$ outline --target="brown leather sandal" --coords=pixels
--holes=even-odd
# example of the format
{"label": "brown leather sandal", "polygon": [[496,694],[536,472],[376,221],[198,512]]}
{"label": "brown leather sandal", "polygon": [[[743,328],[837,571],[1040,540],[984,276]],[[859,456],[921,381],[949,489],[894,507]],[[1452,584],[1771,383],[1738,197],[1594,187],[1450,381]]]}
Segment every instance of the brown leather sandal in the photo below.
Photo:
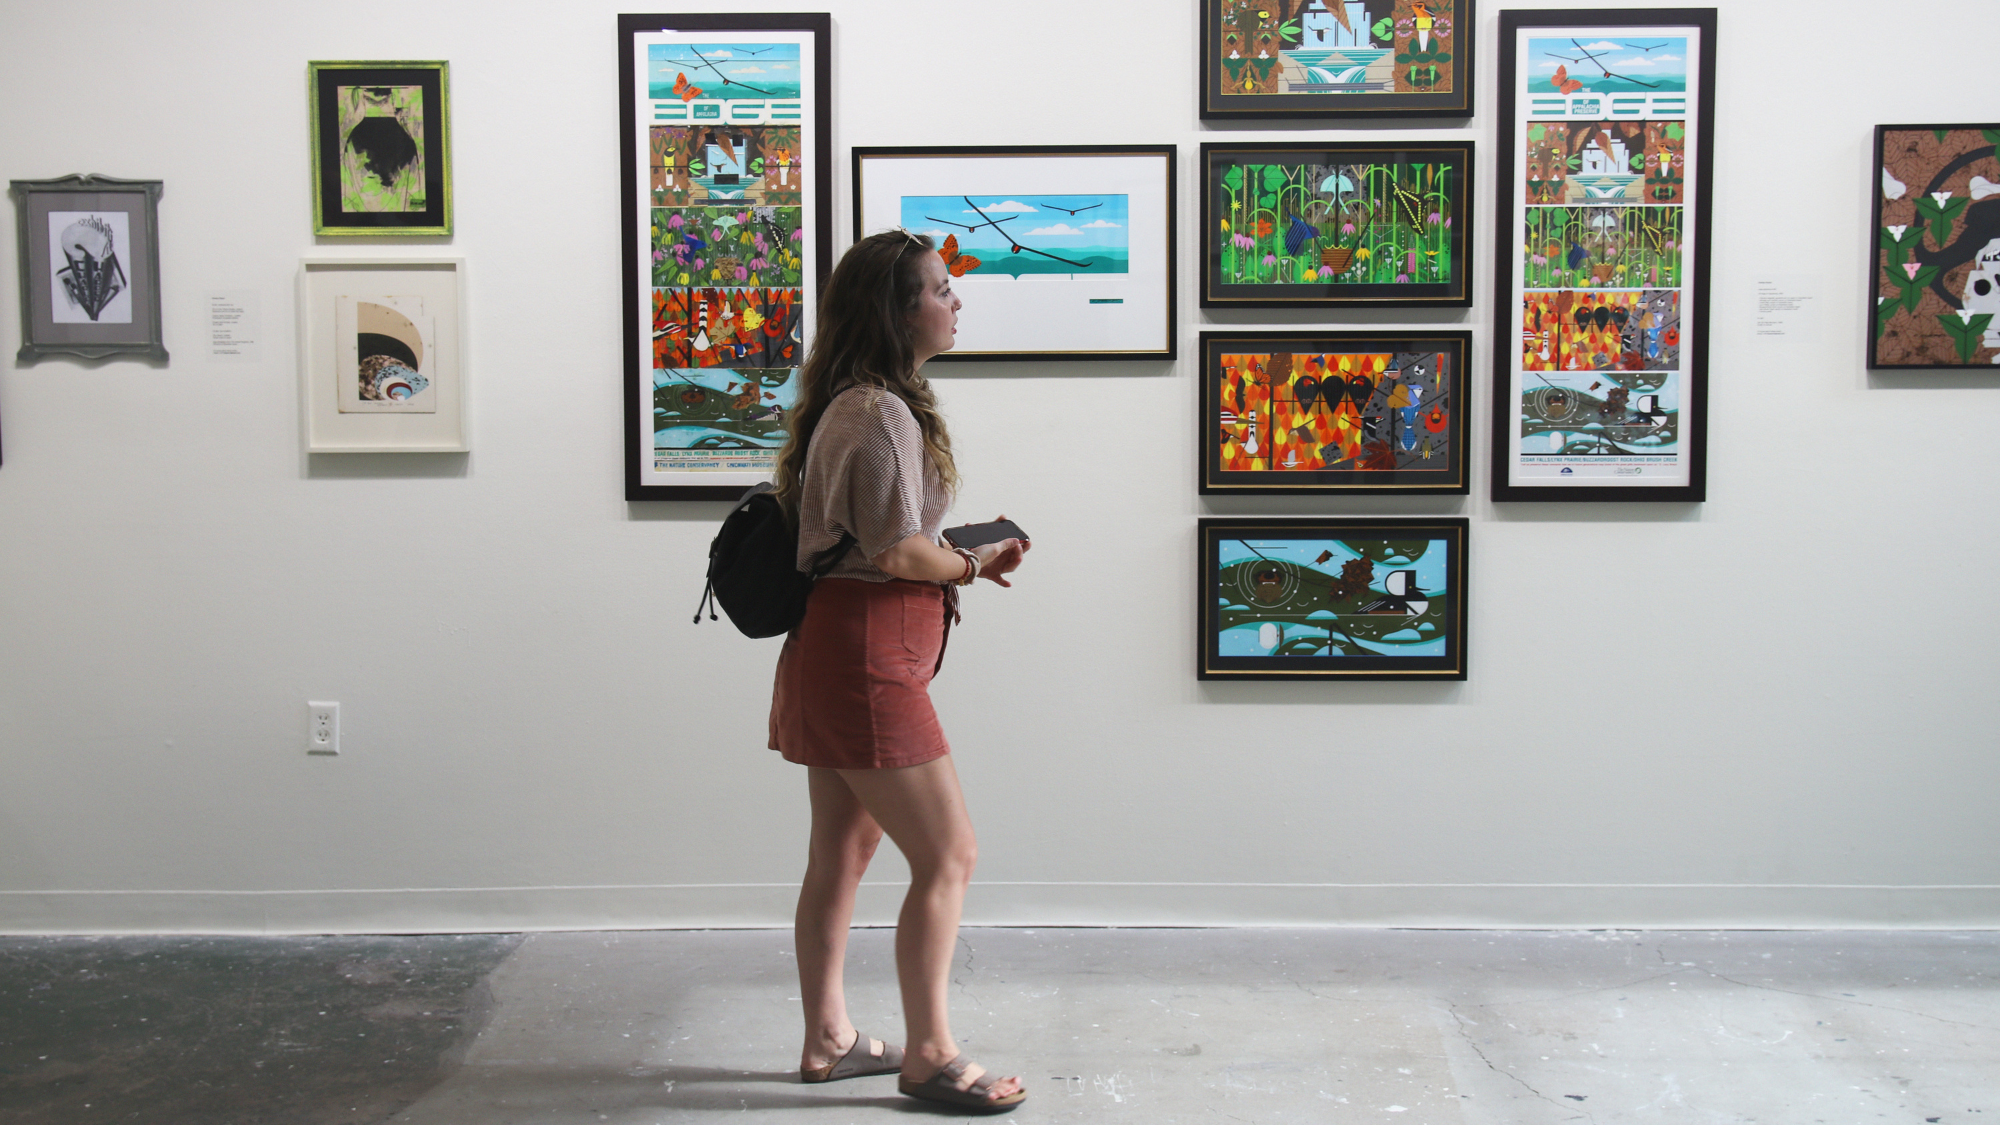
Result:
{"label": "brown leather sandal", "polygon": [[857,1029],[856,1041],[841,1058],[826,1066],[812,1070],[801,1068],[800,1077],[802,1083],[819,1083],[850,1078],[899,1072],[902,1066],[904,1054],[900,1048],[884,1041],[882,1052],[878,1057],[869,1050],[870,1037]]}
{"label": "brown leather sandal", "polygon": [[989,1073],[973,1081],[968,1088],[961,1089],[958,1085],[970,1063],[962,1054],[946,1064],[933,1076],[920,1083],[899,1077],[899,1092],[908,1096],[962,1107],[985,1113],[1005,1112],[1019,1105],[1026,1097],[1026,1090],[1001,1098],[990,1097],[990,1092],[998,1077]]}

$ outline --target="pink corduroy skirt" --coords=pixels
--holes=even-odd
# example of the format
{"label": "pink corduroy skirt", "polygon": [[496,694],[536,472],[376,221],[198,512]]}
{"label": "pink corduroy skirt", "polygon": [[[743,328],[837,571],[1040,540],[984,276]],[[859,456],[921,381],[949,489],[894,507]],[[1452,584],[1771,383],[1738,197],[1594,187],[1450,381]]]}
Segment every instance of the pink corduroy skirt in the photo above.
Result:
{"label": "pink corduroy skirt", "polygon": [[786,638],[776,667],[768,746],[796,764],[842,769],[900,768],[924,763],[951,752],[927,692],[940,663],[946,638],[947,600],[941,585],[900,579],[881,583],[830,577],[815,583],[803,620]]}

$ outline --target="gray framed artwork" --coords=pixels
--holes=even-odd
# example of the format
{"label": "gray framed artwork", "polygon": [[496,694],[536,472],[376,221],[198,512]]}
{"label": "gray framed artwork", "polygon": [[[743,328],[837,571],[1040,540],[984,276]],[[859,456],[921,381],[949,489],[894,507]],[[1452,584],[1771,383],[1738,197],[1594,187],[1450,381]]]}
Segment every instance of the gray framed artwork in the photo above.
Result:
{"label": "gray framed artwork", "polygon": [[159,285],[158,204],[163,184],[156,180],[128,180],[92,174],[79,174],[48,180],[11,180],[17,215],[22,338],[16,361],[28,364],[53,355],[71,355],[93,360],[125,355],[165,362]]}

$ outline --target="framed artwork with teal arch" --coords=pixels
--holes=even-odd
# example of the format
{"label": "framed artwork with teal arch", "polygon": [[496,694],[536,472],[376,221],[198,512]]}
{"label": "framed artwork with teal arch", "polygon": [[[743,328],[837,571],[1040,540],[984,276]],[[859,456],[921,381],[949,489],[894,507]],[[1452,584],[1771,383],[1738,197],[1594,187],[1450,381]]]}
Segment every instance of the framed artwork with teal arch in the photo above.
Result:
{"label": "framed artwork with teal arch", "polygon": [[1175,147],[1170,145],[984,146],[858,147],[852,151],[855,237],[895,228],[925,235],[936,244],[964,304],[954,348],[936,357],[937,362],[1058,360],[1171,360],[1176,353]]}
{"label": "framed artwork with teal arch", "polygon": [[1428,519],[1354,518],[1204,518],[1199,520],[1197,677],[1206,680],[1464,680],[1467,676],[1467,518]]}
{"label": "framed artwork with teal arch", "polygon": [[1874,204],[1870,283],[1874,302],[1867,366],[1874,369],[1971,369],[1995,372],[2000,364],[2000,123],[1929,125],[1878,125],[1875,130]]}
{"label": "framed artwork with teal arch", "polygon": [[1202,308],[1469,307],[1472,270],[1470,255],[1474,145],[1468,140],[1398,142],[1214,142],[1202,144],[1201,303]]}
{"label": "framed artwork with teal arch", "polygon": [[625,356],[623,376],[627,500],[732,499],[771,477],[796,395],[796,376],[811,338],[818,292],[831,265],[832,188],[830,18],[826,13],[619,15],[622,228]]}
{"label": "framed artwork with teal arch", "polygon": [[1700,501],[1705,498],[1711,187],[1714,145],[1716,9],[1502,10],[1500,37],[1491,499],[1496,501]]}
{"label": "framed artwork with teal arch", "polygon": [[308,62],[314,222],[316,236],[450,235],[453,230],[448,62],[442,61]]}
{"label": "framed artwork with teal arch", "polygon": [[1474,113],[1475,0],[1201,0],[1201,119],[1253,118],[1467,118]]}

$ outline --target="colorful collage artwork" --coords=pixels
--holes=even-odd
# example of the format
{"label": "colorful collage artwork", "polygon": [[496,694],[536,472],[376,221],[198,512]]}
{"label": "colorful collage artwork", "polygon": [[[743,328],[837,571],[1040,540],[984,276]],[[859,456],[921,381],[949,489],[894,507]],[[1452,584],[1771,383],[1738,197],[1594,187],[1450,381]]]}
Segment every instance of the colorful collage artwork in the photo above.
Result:
{"label": "colorful collage artwork", "polygon": [[1293,116],[1468,116],[1471,112],[1472,0],[1203,0],[1203,113],[1204,117]]}
{"label": "colorful collage artwork", "polygon": [[1941,126],[1882,126],[1877,129],[1876,247],[1871,281],[1876,310],[1869,353],[1872,368],[1939,368],[2000,365],[2000,124]]}
{"label": "colorful collage artwork", "polygon": [[1466,392],[1464,365],[1471,338],[1466,332],[1208,332],[1202,335],[1203,494],[1277,494],[1322,492],[1453,493],[1466,491],[1464,448]]}
{"label": "colorful collage artwork", "polygon": [[1465,679],[1467,519],[1256,518],[1204,518],[1197,522],[1202,554],[1202,609],[1198,677],[1204,679],[1368,678],[1373,679]]}
{"label": "colorful collage artwork", "polygon": [[1292,538],[1221,538],[1218,543],[1216,656],[1225,657],[1287,657],[1444,656],[1449,625],[1447,546],[1443,540]]}
{"label": "colorful collage artwork", "polygon": [[1205,306],[1306,304],[1469,305],[1468,212],[1472,146],[1464,142],[1384,147],[1354,144],[1203,145],[1207,196],[1204,200],[1204,301]]}
{"label": "colorful collage artwork", "polygon": [[681,36],[647,45],[649,124],[647,128],[654,435],[652,462],[654,471],[769,472],[787,436],[786,422],[804,349],[805,189],[800,43],[734,37],[700,40]]}
{"label": "colorful collage artwork", "polygon": [[1343,165],[1295,164],[1237,164],[1226,169],[1218,179],[1225,199],[1216,232],[1224,285],[1330,282],[1341,285],[1437,283],[1451,279],[1454,266],[1448,234],[1456,176],[1450,163],[1383,163]]}
{"label": "colorful collage artwork", "polygon": [[1313,355],[1266,354],[1222,356],[1222,406],[1219,414],[1221,463],[1225,472],[1308,470],[1336,468],[1381,471],[1443,467],[1451,380],[1446,357],[1437,354],[1346,353]]}
{"label": "colorful collage artwork", "polygon": [[1450,92],[1457,80],[1452,61],[1455,5],[1449,0],[1222,0],[1220,49],[1223,89],[1233,93],[1349,94]]}
{"label": "colorful collage artwork", "polygon": [[1575,35],[1555,28],[1522,29],[1513,70],[1518,179],[1514,187],[1517,252],[1501,266],[1518,272],[1519,343],[1515,363],[1518,421],[1510,470],[1512,483],[1685,483],[1682,439],[1684,311],[1693,279],[1685,250],[1692,227],[1687,176],[1691,137],[1690,61],[1702,45],[1682,27],[1655,34],[1618,26]]}

